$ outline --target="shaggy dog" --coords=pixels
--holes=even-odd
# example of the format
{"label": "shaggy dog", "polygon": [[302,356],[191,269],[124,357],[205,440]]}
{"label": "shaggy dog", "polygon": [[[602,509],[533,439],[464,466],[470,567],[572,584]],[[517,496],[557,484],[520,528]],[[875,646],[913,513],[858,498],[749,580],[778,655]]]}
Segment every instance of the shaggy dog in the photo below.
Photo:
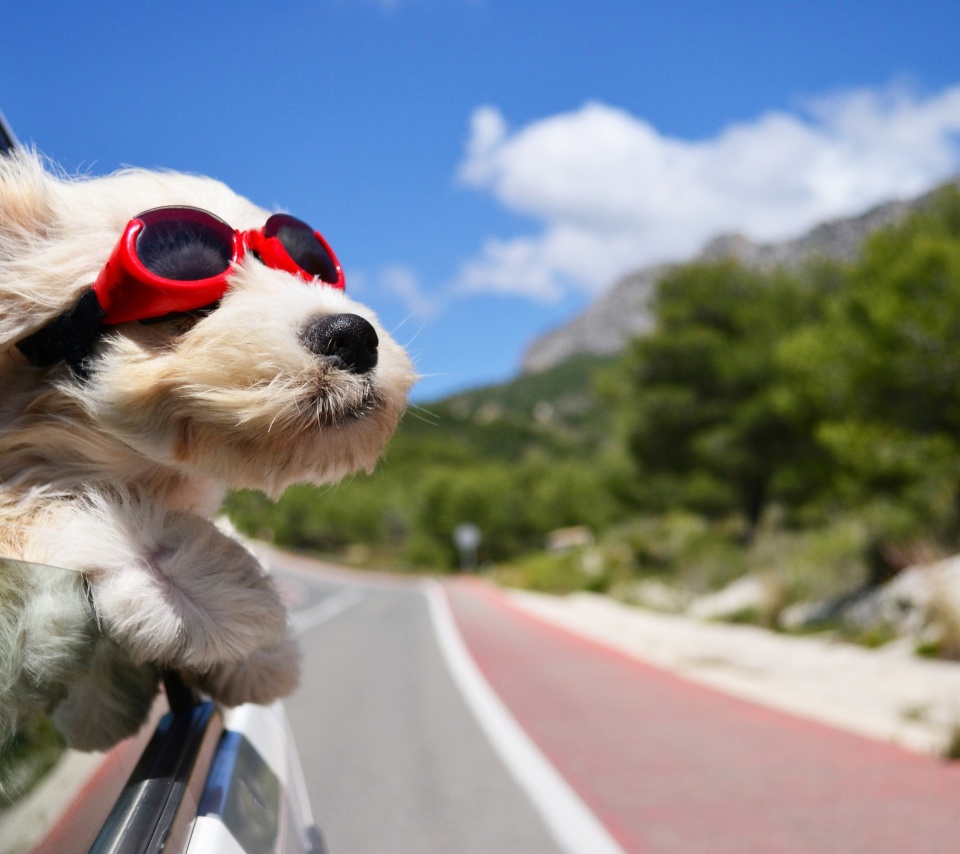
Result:
{"label": "shaggy dog", "polygon": [[[160,206],[189,206],[213,213],[241,234],[262,229],[269,214],[210,178],[132,170],[101,178],[68,180],[52,175],[33,153],[0,158],[0,556],[74,570],[54,573],[23,563],[0,564],[0,742],[37,711],[50,711],[69,744],[84,749],[104,748],[138,730],[152,702],[161,670],[171,670],[224,705],[270,701],[291,691],[298,677],[298,655],[276,587],[255,556],[211,522],[227,488],[251,487],[277,498],[293,482],[330,483],[355,470],[371,470],[403,411],[415,375],[406,354],[384,331],[371,311],[348,298],[344,291],[269,265],[250,250],[229,269],[225,294],[203,310],[106,325],[74,342],[62,327],[83,302],[133,216]],[[331,319],[364,336],[359,357],[347,358],[330,343]],[[63,353],[36,357],[63,338]]]}

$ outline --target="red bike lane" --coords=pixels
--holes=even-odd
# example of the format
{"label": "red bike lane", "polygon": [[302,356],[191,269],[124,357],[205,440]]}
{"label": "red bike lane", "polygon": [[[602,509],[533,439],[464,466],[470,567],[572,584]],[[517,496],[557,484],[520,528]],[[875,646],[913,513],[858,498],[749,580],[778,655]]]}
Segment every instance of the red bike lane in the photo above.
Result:
{"label": "red bike lane", "polygon": [[739,700],[690,682],[540,620],[513,606],[496,587],[465,577],[444,585],[455,621],[478,668],[523,729],[627,852],[727,852],[775,854],[782,852],[849,852],[853,854],[952,852],[960,851],[960,767]]}

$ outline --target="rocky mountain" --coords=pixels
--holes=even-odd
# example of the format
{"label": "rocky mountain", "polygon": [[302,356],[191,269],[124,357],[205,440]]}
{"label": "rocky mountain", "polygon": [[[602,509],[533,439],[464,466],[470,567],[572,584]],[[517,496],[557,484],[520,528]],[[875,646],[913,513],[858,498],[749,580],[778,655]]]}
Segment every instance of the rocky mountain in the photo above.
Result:
{"label": "rocky mountain", "polygon": [[[673,265],[659,265],[640,270],[624,277],[583,312],[567,323],[541,336],[528,347],[522,362],[522,373],[537,373],[557,365],[578,354],[610,356],[620,352],[631,339],[648,331],[652,323],[649,301],[658,280]],[[853,260],[865,239],[873,232],[902,220],[915,210],[922,209],[936,190],[909,201],[893,201],[877,206],[858,216],[833,220],[817,226],[799,238],[777,243],[758,244],[739,234],[721,236],[711,241],[693,261],[706,261],[734,257],[747,266],[767,269],[774,267],[796,267],[818,257],[838,261]]]}

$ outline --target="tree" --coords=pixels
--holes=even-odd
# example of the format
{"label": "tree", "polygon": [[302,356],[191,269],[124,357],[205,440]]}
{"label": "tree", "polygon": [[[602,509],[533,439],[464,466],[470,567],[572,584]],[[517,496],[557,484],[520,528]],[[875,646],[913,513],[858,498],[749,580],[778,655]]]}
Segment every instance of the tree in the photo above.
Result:
{"label": "tree", "polygon": [[783,338],[818,318],[823,299],[821,290],[790,275],[749,270],[732,261],[688,265],[674,270],[660,281],[654,300],[655,332],[634,342],[627,359],[627,392],[621,399],[629,450],[637,466],[641,492],[660,509],[680,505],[711,514],[742,513],[751,534],[771,499],[797,486],[796,470],[822,454],[811,436],[781,410],[781,377],[776,355]]}
{"label": "tree", "polygon": [[847,285],[832,297],[822,324],[803,330],[784,346],[781,357],[792,381],[792,408],[819,411],[818,440],[836,463],[835,490],[848,506],[884,508],[877,536],[888,541],[929,533],[953,537],[960,497],[960,220],[960,193],[951,188],[940,192],[928,207],[899,226],[877,234],[866,243],[861,259],[851,268]]}

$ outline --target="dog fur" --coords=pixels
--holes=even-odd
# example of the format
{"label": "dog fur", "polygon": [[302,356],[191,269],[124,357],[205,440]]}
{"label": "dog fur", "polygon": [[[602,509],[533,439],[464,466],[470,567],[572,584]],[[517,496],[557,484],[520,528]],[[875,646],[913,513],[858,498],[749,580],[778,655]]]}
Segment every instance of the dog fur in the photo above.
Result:
{"label": "dog fur", "polygon": [[[354,471],[371,470],[401,416],[415,375],[408,357],[379,324],[374,314],[337,289],[309,283],[247,257],[236,267],[219,307],[205,315],[110,327],[93,349],[86,379],[77,379],[63,363],[45,369],[31,365],[14,345],[71,307],[92,284],[131,216],[163,205],[188,205],[208,210],[238,229],[259,228],[270,214],[210,178],[130,169],[104,178],[70,179],[55,175],[31,152],[0,158],[0,556],[75,570],[71,573],[47,572],[24,564],[0,566],[0,740],[37,711],[50,711],[69,744],[84,749],[105,748],[139,728],[157,691],[159,671],[170,669],[224,704],[267,702],[291,692],[298,679],[298,654],[277,589],[268,573],[245,547],[212,522],[227,488],[251,487],[276,497],[294,482],[331,483]],[[305,347],[303,330],[318,317],[343,313],[357,314],[373,324],[379,339],[379,362],[368,374],[345,371]]]}

